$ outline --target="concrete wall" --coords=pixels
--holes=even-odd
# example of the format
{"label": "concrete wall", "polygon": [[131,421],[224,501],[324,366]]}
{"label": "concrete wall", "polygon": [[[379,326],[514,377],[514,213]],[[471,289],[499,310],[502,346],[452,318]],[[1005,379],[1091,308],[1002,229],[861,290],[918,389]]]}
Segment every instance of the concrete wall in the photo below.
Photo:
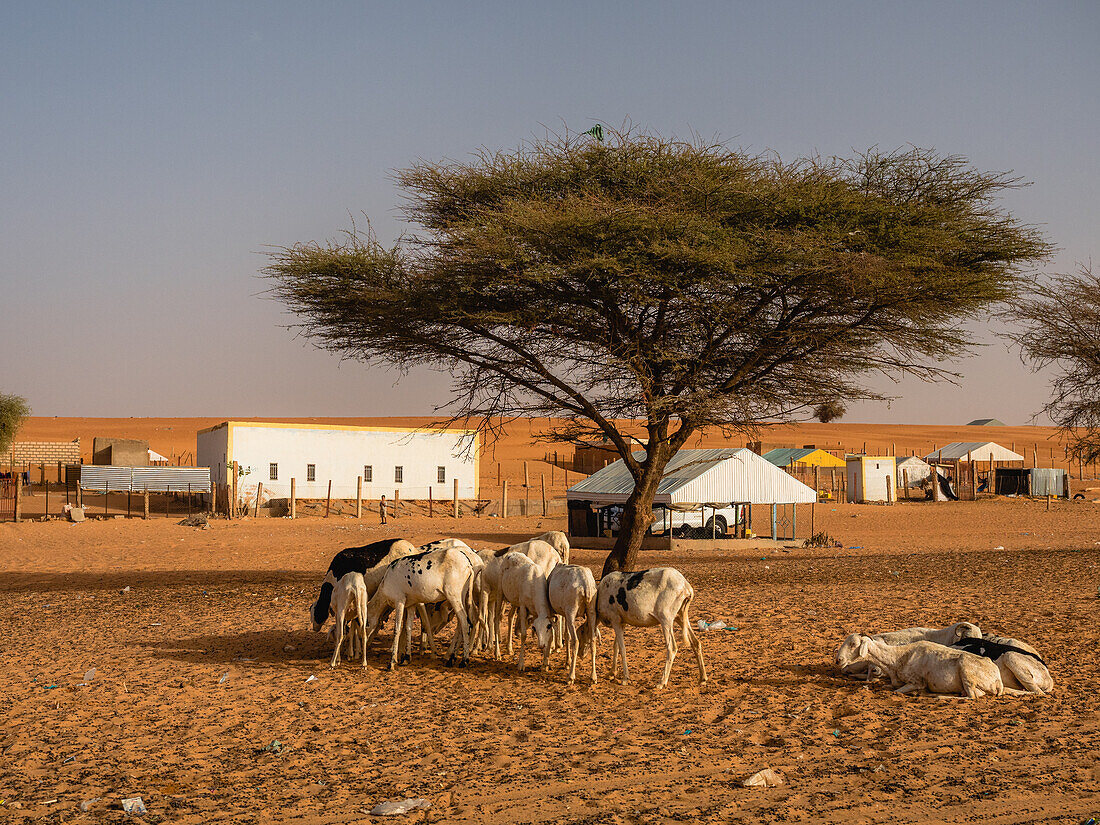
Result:
{"label": "concrete wall", "polygon": [[59,461],[68,464],[81,464],[80,441],[77,439],[71,442],[47,442],[43,441],[25,442],[15,442],[6,456],[0,456],[0,462],[11,462],[17,465],[22,463],[55,465]]}
{"label": "concrete wall", "polygon": [[93,465],[118,466],[149,466],[149,459],[148,454],[149,446],[148,442],[143,440],[101,437],[94,437],[93,442]]}

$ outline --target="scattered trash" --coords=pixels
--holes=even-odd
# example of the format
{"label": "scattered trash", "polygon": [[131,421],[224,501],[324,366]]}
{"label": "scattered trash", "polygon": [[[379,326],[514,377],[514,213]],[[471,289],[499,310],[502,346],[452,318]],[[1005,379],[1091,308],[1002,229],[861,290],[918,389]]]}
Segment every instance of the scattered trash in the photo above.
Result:
{"label": "scattered trash", "polygon": [[45,805],[49,805],[57,803],[59,801],[57,797],[53,799],[40,801],[39,805],[40,804]]}
{"label": "scattered trash", "polygon": [[162,626],[162,623],[158,622],[157,622],[150,624],[149,628],[150,627],[157,627]]}
{"label": "scattered trash", "polygon": [[218,684],[222,684],[226,682],[227,681],[229,677],[229,673],[227,672],[220,677]]}
{"label": "scattered trash", "polygon": [[403,800],[390,800],[378,804],[370,811],[370,815],[375,816],[391,816],[404,814],[417,809],[427,809],[431,807],[430,801],[422,798],[410,798]]}
{"label": "scattered trash", "polygon": [[82,522],[85,520],[84,507],[77,507],[67,504],[62,507],[63,515],[67,517],[70,522]]}
{"label": "scattered trash", "polygon": [[1005,549],[1004,546],[997,546],[993,548],[996,551],[1000,551]]}
{"label": "scattered trash", "polygon": [[307,683],[312,682],[317,680],[317,678],[315,675],[311,675],[305,680]]}
{"label": "scattered trash", "polygon": [[96,668],[92,667],[85,673],[83,679],[83,683],[86,684],[90,683],[94,678],[97,672]]}
{"label": "scattered trash", "polygon": [[62,765],[75,761],[76,757],[76,754],[74,754],[62,760]]}
{"label": "scattered trash", "polygon": [[123,593],[127,593],[131,591],[131,588],[128,584],[127,586],[123,588],[118,592]]}
{"label": "scattered trash", "polygon": [[864,549],[864,547],[862,546],[850,546],[846,549]]}
{"label": "scattered trash", "polygon": [[835,729],[832,731],[832,735],[837,738],[839,738],[840,734],[840,733],[839,729]]}
{"label": "scattered trash", "polygon": [[55,689],[59,686],[55,683],[53,683],[45,686],[44,687],[45,690],[50,690]]}
{"label": "scattered trash", "polygon": [[690,729],[685,729],[684,734],[685,735],[691,734],[692,733],[692,729],[688,728]]}
{"label": "scattered trash", "polygon": [[285,652],[293,652],[296,650],[295,646],[290,644],[286,644],[283,648],[284,653]]}
{"label": "scattered trash", "polygon": [[766,768],[743,780],[742,785],[747,788],[752,787],[777,787],[785,784],[785,779],[782,774],[769,768]]}
{"label": "scattered trash", "polygon": [[710,622],[700,618],[697,625],[701,631],[716,630],[727,629],[728,625],[722,620],[718,620]]}
{"label": "scattered trash", "polygon": [[208,527],[208,522],[206,514],[195,514],[178,522],[178,525],[202,528],[204,529]]}
{"label": "scattered trash", "polygon": [[281,753],[282,745],[277,739],[264,746],[261,750],[261,752],[265,752],[278,754]]}
{"label": "scattered trash", "polygon": [[80,809],[82,812],[86,812],[92,808],[95,804],[101,801],[99,797],[85,800],[80,803]]}
{"label": "scattered trash", "polygon": [[148,813],[142,798],[140,797],[126,798],[121,801],[122,808],[127,815],[134,816],[143,816]]}

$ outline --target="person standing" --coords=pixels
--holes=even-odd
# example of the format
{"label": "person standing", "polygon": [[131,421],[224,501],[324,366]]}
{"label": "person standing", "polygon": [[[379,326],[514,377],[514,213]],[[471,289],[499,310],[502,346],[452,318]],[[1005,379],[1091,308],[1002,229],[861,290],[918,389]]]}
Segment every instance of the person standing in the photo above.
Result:
{"label": "person standing", "polygon": [[380,516],[382,525],[386,525],[387,511],[387,504],[385,495],[383,494],[381,497],[379,508]]}

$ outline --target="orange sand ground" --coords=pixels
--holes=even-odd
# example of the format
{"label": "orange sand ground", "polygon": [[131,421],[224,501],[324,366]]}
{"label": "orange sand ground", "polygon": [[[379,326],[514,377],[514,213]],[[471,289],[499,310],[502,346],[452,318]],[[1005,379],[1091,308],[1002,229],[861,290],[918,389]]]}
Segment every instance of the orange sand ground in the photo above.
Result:
{"label": "orange sand ground", "polygon": [[[377,801],[410,795],[429,798],[434,807],[395,821],[649,823],[688,821],[786,822],[1077,823],[1100,811],[1098,611],[1100,505],[1000,500],[967,503],[819,506],[819,526],[844,541],[845,549],[643,555],[643,565],[674,564],[690,578],[697,593],[693,617],[724,618],[738,629],[702,634],[712,681],[700,690],[690,655],[680,652],[668,691],[652,690],[664,654],[655,631],[631,630],[626,641],[635,680],[627,687],[608,682],[610,635],[603,635],[597,686],[566,687],[559,657],[548,675],[477,657],[467,670],[450,670],[426,654],[393,674],[383,669],[384,651],[372,649],[369,668],[328,668],[325,637],[307,630],[306,611],[329,559],[338,548],[398,534],[416,541],[458,535],[477,547],[498,546],[562,524],[556,519],[402,519],[389,528],[353,518],[216,521],[206,531],[183,527],[168,519],[0,524],[0,606],[4,631],[0,689],[0,821],[122,822],[119,799],[141,794],[152,822],[365,822]],[[977,700],[894,696],[882,682],[869,686],[839,677],[830,664],[835,644],[847,631],[945,623],[961,618],[1032,641],[1045,654],[1058,685],[1050,698]],[[773,789],[741,789],[739,780],[768,765],[786,774],[788,785]],[[601,555],[578,550],[578,560],[599,570]],[[98,669],[89,686],[79,684],[90,667]],[[260,750],[277,738],[281,754]]]}
{"label": "orange sand ground", "polygon": [[[656,631],[634,629],[626,637],[634,681],[626,687],[607,681],[611,635],[603,635],[597,685],[566,686],[559,655],[546,675],[476,656],[468,670],[449,670],[428,654],[389,674],[381,646],[371,650],[368,668],[328,668],[325,637],[308,631],[306,614],[328,561],[339,548],[393,535],[421,541],[444,535],[460,536],[476,547],[497,547],[564,524],[561,519],[403,518],[383,530],[372,518],[218,520],[202,531],[166,519],[0,524],[0,821],[84,822],[123,821],[119,800],[141,794],[149,809],[145,822],[340,823],[375,821],[364,813],[381,800],[418,795],[432,800],[433,809],[393,818],[396,822],[531,823],[807,822],[876,823],[1077,823],[1100,813],[1100,623],[1100,504],[1000,499],[975,502],[817,506],[817,527],[841,539],[843,550],[643,553],[641,566],[672,564],[684,572],[697,590],[693,618],[724,619],[738,628],[702,634],[711,681],[700,689],[691,655],[681,650],[667,691],[652,690],[664,655]],[[831,652],[846,632],[963,620],[1034,642],[1049,663],[1057,685],[1053,697],[979,700],[894,696],[884,682],[865,685],[834,673]],[[193,444],[194,429],[218,419],[139,423],[35,419],[21,438],[148,434],[153,448],[167,454]],[[827,432],[854,442],[880,437],[953,440],[959,433],[935,428],[878,428],[831,424]],[[507,478],[547,449],[517,435],[497,448]],[[739,780],[769,765],[785,774],[789,784],[775,789],[744,789]],[[577,550],[575,559],[599,571],[602,554]],[[79,685],[90,667],[98,669],[89,686]],[[281,753],[260,750],[277,738]],[[1031,429],[1019,442],[1042,439]]]}

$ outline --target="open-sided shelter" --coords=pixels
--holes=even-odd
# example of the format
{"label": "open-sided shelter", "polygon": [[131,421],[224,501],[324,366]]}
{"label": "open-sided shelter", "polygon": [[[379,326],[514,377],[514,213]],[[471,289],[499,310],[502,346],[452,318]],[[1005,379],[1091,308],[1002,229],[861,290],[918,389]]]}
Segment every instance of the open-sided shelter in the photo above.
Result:
{"label": "open-sided shelter", "polygon": [[[711,519],[721,518],[727,526],[741,522],[744,505],[762,505],[812,503],[816,501],[816,492],[747,448],[712,448],[680,451],[669,463],[655,495],[654,505],[666,519],[666,530],[687,523],[703,528],[708,522],[702,516],[708,512]],[[567,491],[571,535],[600,535],[603,522],[592,523],[592,514],[614,509],[626,502],[634,488],[634,480],[624,462],[620,459],[574,485]],[[636,451],[635,458],[644,459],[645,451]]]}

